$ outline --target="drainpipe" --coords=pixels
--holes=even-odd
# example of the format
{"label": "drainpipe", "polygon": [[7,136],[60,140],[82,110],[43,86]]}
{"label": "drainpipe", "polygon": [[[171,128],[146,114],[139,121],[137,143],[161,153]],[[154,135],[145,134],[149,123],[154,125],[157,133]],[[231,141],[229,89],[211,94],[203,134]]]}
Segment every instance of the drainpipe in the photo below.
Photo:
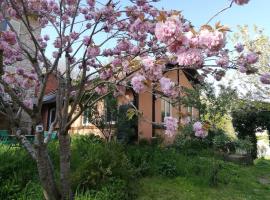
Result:
{"label": "drainpipe", "polygon": [[153,121],[152,126],[152,137],[156,136],[155,135],[155,129],[154,125],[155,121],[155,113],[156,115],[155,108],[155,103],[156,99],[155,94],[153,91],[152,98],[152,123]]}
{"label": "drainpipe", "polygon": [[[179,114],[178,119],[180,125],[181,122],[181,104],[179,104]],[[180,86],[180,78],[179,77],[180,73],[179,70],[181,69],[178,69],[177,72],[177,78],[178,86]],[[180,99],[180,95],[181,95],[179,91],[179,97]]]}

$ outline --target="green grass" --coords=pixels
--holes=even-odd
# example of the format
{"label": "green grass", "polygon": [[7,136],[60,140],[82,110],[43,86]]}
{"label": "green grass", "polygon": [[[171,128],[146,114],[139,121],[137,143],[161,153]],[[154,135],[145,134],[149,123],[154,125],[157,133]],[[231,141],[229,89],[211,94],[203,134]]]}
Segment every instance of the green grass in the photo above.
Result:
{"label": "green grass", "polygon": [[[73,140],[72,147],[72,175],[73,191],[76,191],[76,200],[179,200],[270,200],[270,160],[256,160],[252,166],[245,166],[223,161],[220,156],[210,149],[202,148],[180,150],[173,148],[162,148],[147,145],[143,146],[124,146],[117,144],[105,144],[94,138],[83,137],[77,140]],[[22,148],[9,148],[0,145],[0,199],[15,200],[33,200],[42,199],[42,189],[39,183],[35,164]],[[55,168],[59,169],[58,152],[58,144],[53,142],[50,146],[50,152]],[[59,175],[56,169],[56,177],[59,177]],[[83,190],[80,189],[84,186]]]}
{"label": "green grass", "polygon": [[[270,181],[270,161],[259,161],[256,165],[248,167],[240,166],[229,163],[225,163],[223,168],[220,173],[219,178],[221,182],[215,187],[204,184],[201,176],[193,177],[180,177],[172,178],[156,177],[158,176],[144,178],[140,180],[140,188],[137,200],[199,200],[249,200],[266,200],[270,199],[270,182],[266,183],[260,183],[259,179],[262,178],[265,180]],[[223,179],[227,179],[225,183]]]}

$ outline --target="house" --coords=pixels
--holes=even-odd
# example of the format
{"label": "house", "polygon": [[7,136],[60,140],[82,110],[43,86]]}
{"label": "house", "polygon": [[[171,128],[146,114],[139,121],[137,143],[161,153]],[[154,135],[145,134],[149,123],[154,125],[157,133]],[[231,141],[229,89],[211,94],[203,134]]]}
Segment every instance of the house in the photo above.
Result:
{"label": "house", "polygon": [[[29,49],[35,49],[35,46],[33,41],[26,27],[22,22],[17,19],[13,18],[9,18],[8,20],[4,20],[0,22],[0,32],[5,31],[11,30],[9,23],[16,32],[19,38],[20,38],[21,44]],[[6,70],[12,77],[16,72],[16,70],[18,66],[23,66],[23,67],[26,72],[30,72],[32,69],[32,65],[29,60],[26,56],[23,56],[22,60],[17,62],[13,65],[8,67]],[[29,133],[32,131],[31,123],[31,119],[27,113],[23,112],[22,113],[22,114],[20,122],[20,127]],[[32,15],[29,15],[28,18],[33,29],[33,33],[36,35],[40,35],[41,29],[39,23],[36,16]],[[0,114],[0,119],[1,121],[0,130],[3,129],[10,130],[10,124],[8,118],[2,114]],[[34,98],[35,96],[36,89],[37,88],[33,87],[29,89],[24,91],[24,94],[26,98]],[[9,98],[6,94],[2,93],[0,93],[5,98]],[[32,53],[35,54],[34,50]]]}
{"label": "house", "polygon": [[[180,124],[184,124],[187,120],[194,120],[199,117],[199,113],[197,109],[191,107],[177,106],[173,107],[169,102],[158,96],[148,92],[144,92],[137,94],[131,90],[127,90],[125,94],[117,97],[117,107],[131,103],[137,107],[141,114],[138,118],[136,130],[137,138],[141,139],[145,137],[148,141],[159,134],[164,135],[164,127],[162,124],[165,116],[170,116],[177,117]],[[57,89],[57,82],[51,80],[48,85],[46,94],[44,98],[43,115],[43,119],[45,130],[48,130],[50,124],[55,119],[55,92]],[[185,69],[181,70],[168,71],[164,75],[183,87],[193,90],[194,84],[198,84],[198,80],[196,79],[197,71],[193,69]],[[82,115],[73,123],[70,129],[70,134],[94,134],[103,136],[102,130],[89,121],[89,111],[86,109]],[[115,116],[110,115],[111,111],[108,108],[106,100],[103,100],[97,103],[96,108],[100,115],[104,116],[104,121],[110,125],[114,125],[115,121],[117,120]],[[168,67],[172,67],[169,64]],[[75,111],[75,114],[79,111]]]}

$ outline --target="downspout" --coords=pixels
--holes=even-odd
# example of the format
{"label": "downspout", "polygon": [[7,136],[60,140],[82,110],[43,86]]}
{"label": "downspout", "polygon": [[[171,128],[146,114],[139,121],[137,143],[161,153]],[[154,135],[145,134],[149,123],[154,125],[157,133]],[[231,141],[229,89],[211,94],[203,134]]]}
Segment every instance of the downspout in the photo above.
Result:
{"label": "downspout", "polygon": [[156,115],[155,110],[155,101],[156,99],[155,94],[153,91],[152,98],[152,123],[153,121],[152,126],[152,137],[156,136],[155,135],[155,130],[154,132],[155,128],[154,124],[155,122],[155,113]]}
{"label": "downspout", "polygon": [[[178,120],[180,125],[181,121],[181,105],[179,102],[179,109],[178,107],[179,111],[179,113]],[[178,69],[177,72],[177,78],[178,86],[180,86],[180,78],[179,77],[180,73],[179,70],[181,69]],[[179,91],[179,98],[181,98],[180,95],[181,95]]]}

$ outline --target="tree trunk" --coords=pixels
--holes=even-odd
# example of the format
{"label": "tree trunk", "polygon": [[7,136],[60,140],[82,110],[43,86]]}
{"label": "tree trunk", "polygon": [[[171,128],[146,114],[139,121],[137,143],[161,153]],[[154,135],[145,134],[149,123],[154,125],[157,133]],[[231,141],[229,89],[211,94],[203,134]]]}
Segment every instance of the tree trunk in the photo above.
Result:
{"label": "tree trunk", "polygon": [[60,160],[60,174],[61,192],[62,200],[69,200],[73,199],[72,192],[71,192],[70,173],[70,162],[71,154],[70,137],[68,133],[66,132],[60,132],[59,136]]}
{"label": "tree trunk", "polygon": [[44,144],[39,144],[39,145],[36,150],[37,154],[37,165],[39,176],[43,190],[44,196],[46,200],[60,200],[60,195],[56,184],[54,175],[53,170],[52,164],[46,147]]}

